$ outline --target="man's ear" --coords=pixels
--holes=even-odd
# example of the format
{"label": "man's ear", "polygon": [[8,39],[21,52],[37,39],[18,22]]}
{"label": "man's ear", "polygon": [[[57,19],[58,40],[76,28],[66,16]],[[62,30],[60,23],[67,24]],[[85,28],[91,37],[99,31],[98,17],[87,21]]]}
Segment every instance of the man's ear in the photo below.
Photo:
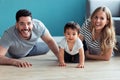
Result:
{"label": "man's ear", "polygon": [[16,29],[18,25],[17,21],[15,25],[16,25]]}

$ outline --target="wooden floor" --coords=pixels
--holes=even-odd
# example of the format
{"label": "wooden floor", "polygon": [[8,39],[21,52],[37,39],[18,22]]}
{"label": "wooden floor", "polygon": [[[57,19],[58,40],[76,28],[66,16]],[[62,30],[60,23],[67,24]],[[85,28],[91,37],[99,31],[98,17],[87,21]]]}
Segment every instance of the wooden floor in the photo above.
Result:
{"label": "wooden floor", "polygon": [[[56,58],[52,52],[50,51],[45,55],[30,57],[23,58],[21,59],[31,62],[33,66],[29,68],[19,68],[12,66],[7,66],[0,65],[0,80],[120,80],[120,56],[118,57],[112,57],[110,61],[85,61],[85,68],[83,69],[79,68],[75,68],[77,64],[67,64],[67,66],[65,67],[60,67],[58,66],[58,62]],[[62,37],[55,37],[54,39],[58,42],[60,41]]]}
{"label": "wooden floor", "polygon": [[0,80],[120,80],[120,57],[112,57],[110,61],[85,61],[85,68],[83,69],[79,68],[75,68],[77,64],[67,64],[67,66],[65,67],[59,67],[58,64],[57,60],[53,53],[50,51],[49,50],[48,54],[39,56],[30,57],[22,58],[24,60],[28,61],[33,64],[33,66],[29,68],[19,68],[12,66],[4,66],[0,65]]}

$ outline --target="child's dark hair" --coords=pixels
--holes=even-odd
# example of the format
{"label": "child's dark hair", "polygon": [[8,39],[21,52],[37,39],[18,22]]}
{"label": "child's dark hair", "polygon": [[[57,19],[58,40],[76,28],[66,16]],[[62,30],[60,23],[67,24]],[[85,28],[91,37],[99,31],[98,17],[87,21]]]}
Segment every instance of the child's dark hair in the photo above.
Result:
{"label": "child's dark hair", "polygon": [[64,33],[67,31],[65,30],[70,28],[74,30],[77,30],[78,34],[80,33],[80,25],[77,23],[73,21],[71,21],[67,23],[64,27]]}
{"label": "child's dark hair", "polygon": [[19,9],[21,10],[17,11],[16,16],[16,21],[18,22],[20,17],[21,17],[24,16],[22,17],[30,16],[32,20],[32,14],[29,10],[25,9]]}

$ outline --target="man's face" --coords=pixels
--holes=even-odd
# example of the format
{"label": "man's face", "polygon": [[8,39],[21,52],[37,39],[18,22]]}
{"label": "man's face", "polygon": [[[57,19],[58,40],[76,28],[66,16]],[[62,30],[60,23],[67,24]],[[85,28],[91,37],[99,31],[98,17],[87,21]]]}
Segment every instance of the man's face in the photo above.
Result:
{"label": "man's face", "polygon": [[33,26],[32,20],[30,16],[25,16],[27,17],[20,17],[18,22],[16,23],[16,27],[19,32],[19,35],[24,39],[30,39]]}

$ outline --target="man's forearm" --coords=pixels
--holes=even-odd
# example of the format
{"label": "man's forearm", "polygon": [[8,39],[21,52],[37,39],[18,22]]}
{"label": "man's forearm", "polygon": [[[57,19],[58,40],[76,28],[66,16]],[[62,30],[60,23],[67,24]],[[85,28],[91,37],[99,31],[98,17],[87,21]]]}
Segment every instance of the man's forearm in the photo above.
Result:
{"label": "man's forearm", "polygon": [[53,41],[50,41],[48,44],[49,47],[56,56],[58,59],[59,49],[57,43]]}
{"label": "man's forearm", "polygon": [[3,56],[0,56],[0,64],[5,65],[12,65],[14,61],[13,59]]}

